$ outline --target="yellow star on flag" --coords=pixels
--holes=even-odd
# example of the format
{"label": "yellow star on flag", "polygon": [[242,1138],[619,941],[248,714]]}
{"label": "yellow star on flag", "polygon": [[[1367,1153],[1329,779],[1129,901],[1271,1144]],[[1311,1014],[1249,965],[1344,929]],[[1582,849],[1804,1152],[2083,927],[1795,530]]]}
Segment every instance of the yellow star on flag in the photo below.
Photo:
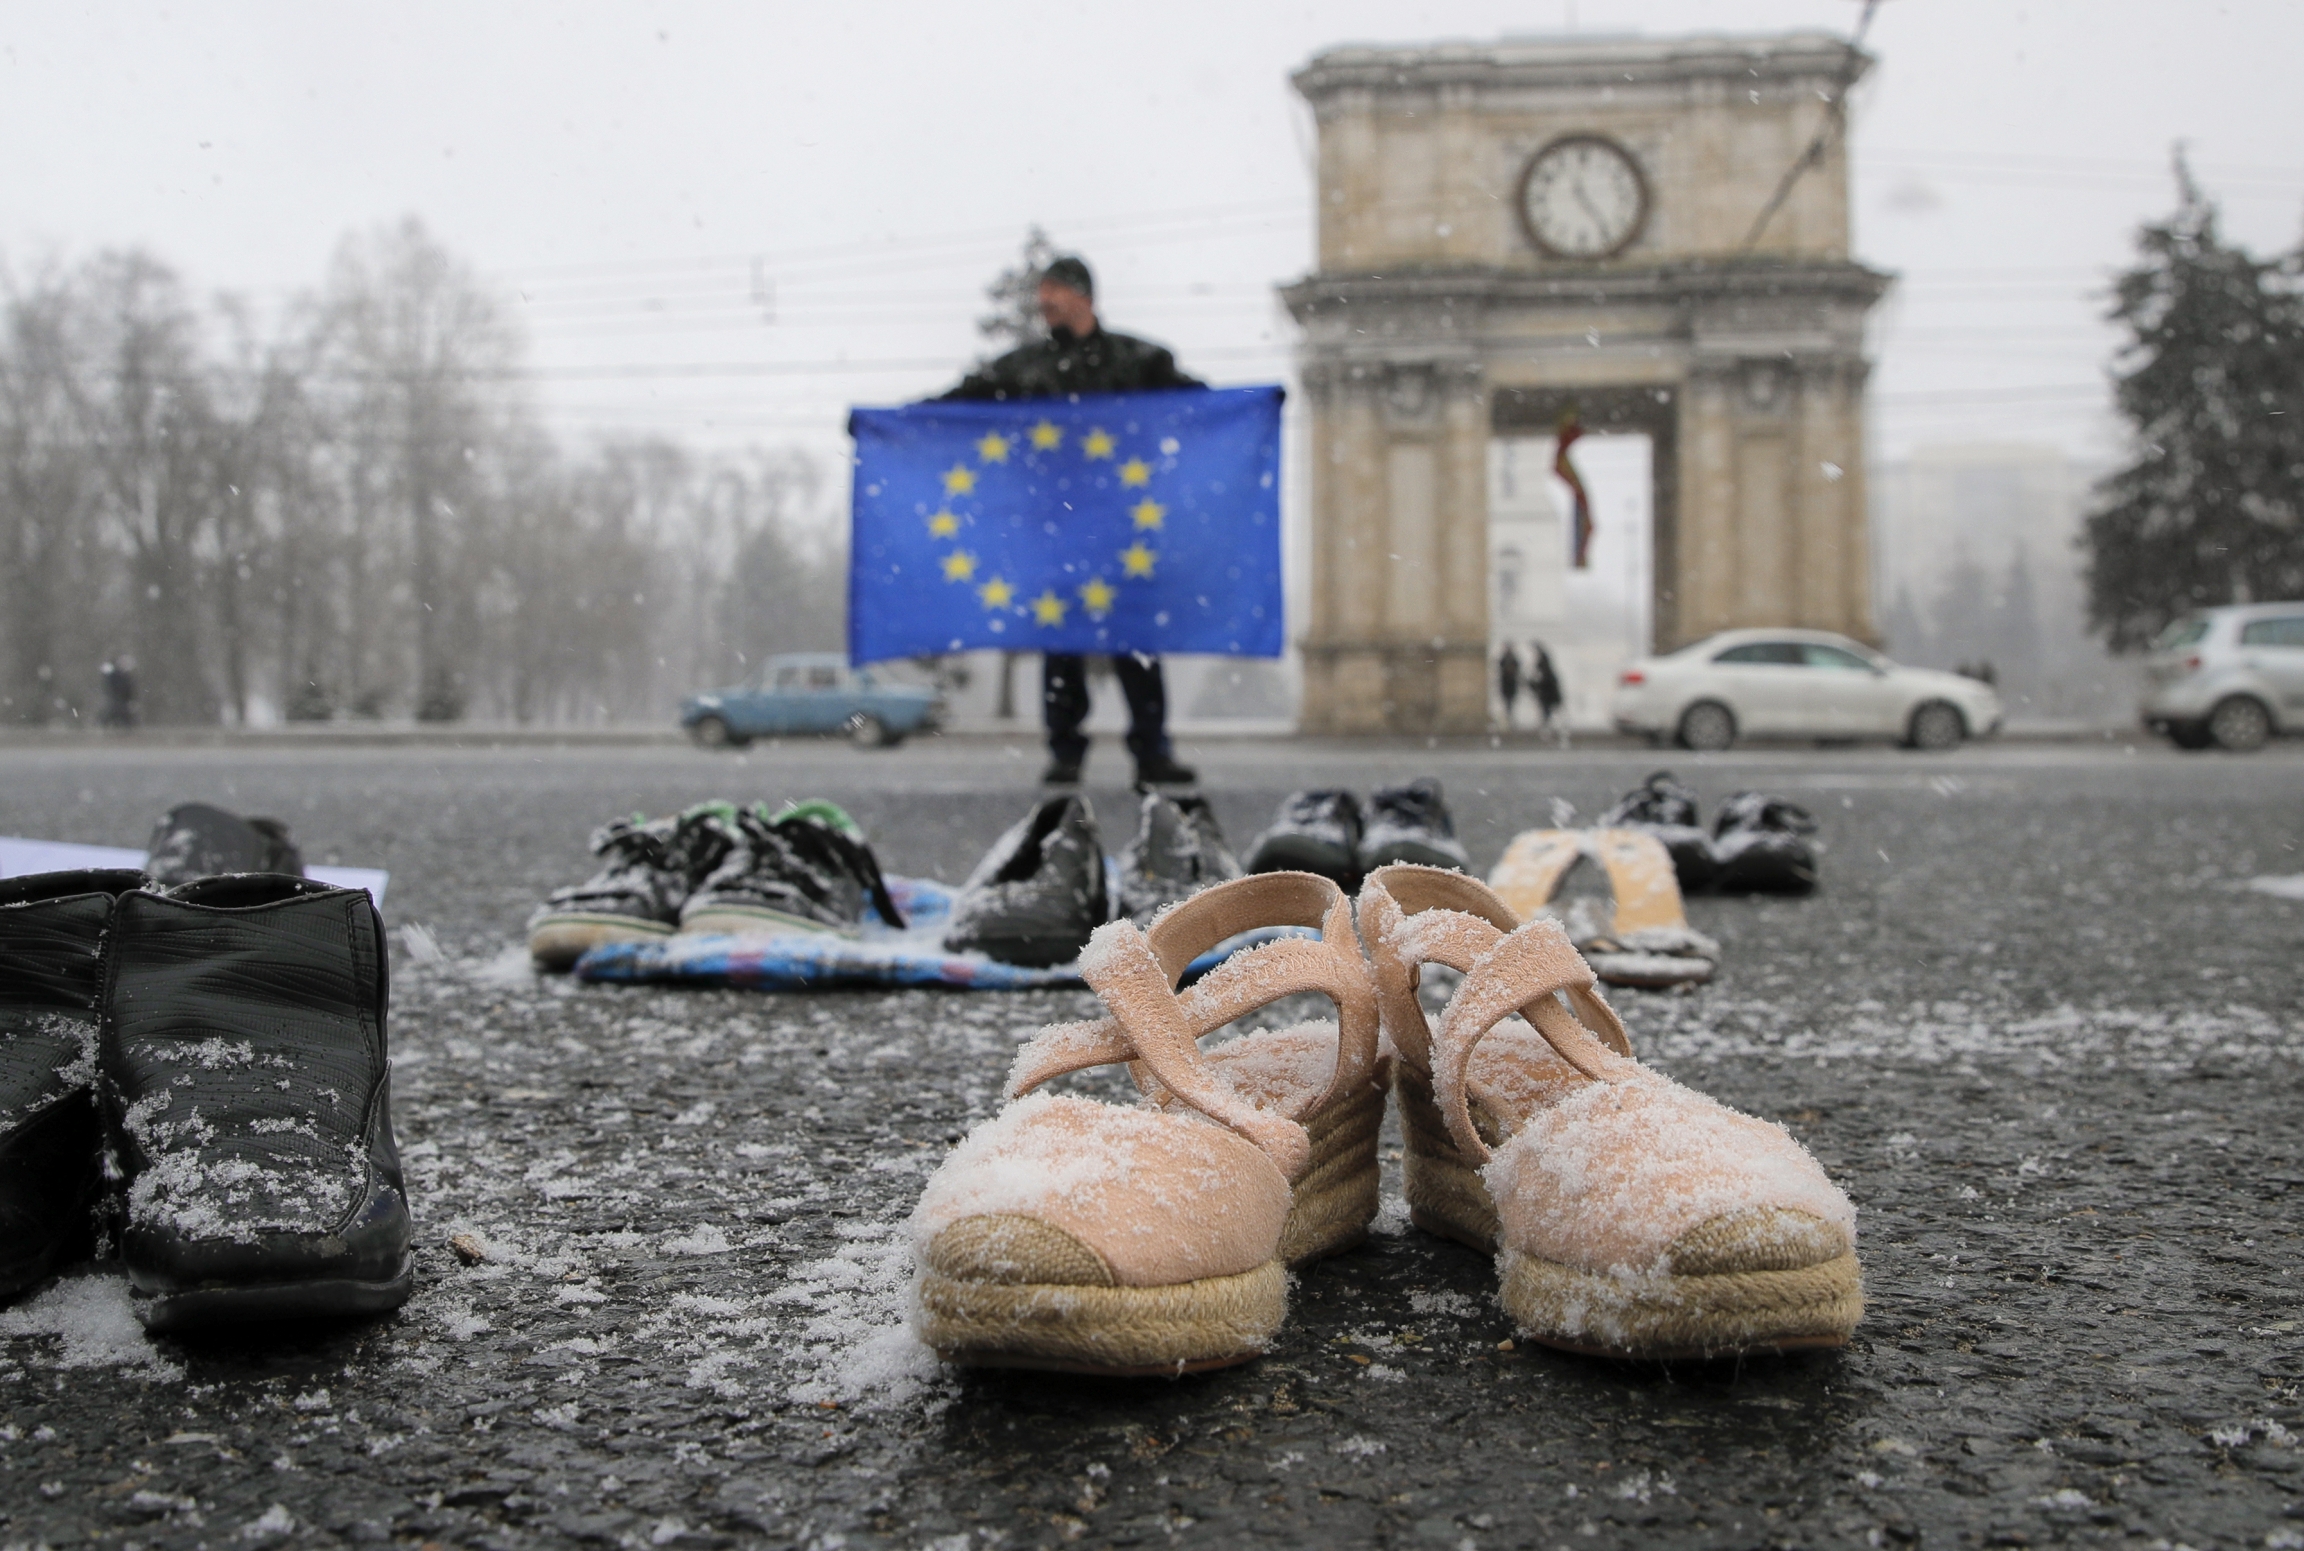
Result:
{"label": "yellow star on flag", "polygon": [[1149,577],[1153,575],[1156,554],[1139,541],[1120,553],[1125,574],[1132,577]]}
{"label": "yellow star on flag", "polygon": [[967,581],[972,579],[977,561],[971,553],[961,550],[945,556],[941,563],[944,576],[947,581]]}
{"label": "yellow star on flag", "polygon": [[1001,577],[996,576],[978,590],[980,598],[986,607],[992,609],[1004,609],[1012,603],[1014,596],[1014,587]]}
{"label": "yellow star on flag", "polygon": [[1123,486],[1138,487],[1147,485],[1151,476],[1152,470],[1150,465],[1140,459],[1133,458],[1120,466],[1119,473]]}
{"label": "yellow star on flag", "polygon": [[1043,420],[1032,427],[1029,433],[1033,449],[1041,451],[1050,451],[1060,446],[1063,439],[1063,432],[1051,422]]}
{"label": "yellow star on flag", "polygon": [[1045,592],[1032,602],[1036,621],[1042,625],[1053,626],[1062,624],[1068,606],[1050,590]]}
{"label": "yellow star on flag", "polygon": [[931,535],[936,538],[948,538],[956,536],[960,526],[958,517],[948,510],[941,510],[929,517],[928,524]]}
{"label": "yellow star on flag", "polygon": [[1005,463],[1011,446],[1010,440],[996,433],[989,433],[975,444],[981,459],[988,463]]}
{"label": "yellow star on flag", "polygon": [[958,495],[970,493],[974,488],[977,477],[975,472],[964,466],[955,466],[942,476],[947,495]]}
{"label": "yellow star on flag", "polygon": [[1141,530],[1158,530],[1163,527],[1166,508],[1149,497],[1130,509],[1135,527]]}
{"label": "yellow star on flag", "polygon": [[1083,440],[1083,456],[1091,460],[1111,458],[1117,444],[1112,436],[1100,428],[1091,430]]}
{"label": "yellow star on flag", "polygon": [[1096,578],[1081,586],[1078,591],[1088,612],[1092,616],[1100,618],[1109,612],[1116,597],[1116,589],[1100,578]]}

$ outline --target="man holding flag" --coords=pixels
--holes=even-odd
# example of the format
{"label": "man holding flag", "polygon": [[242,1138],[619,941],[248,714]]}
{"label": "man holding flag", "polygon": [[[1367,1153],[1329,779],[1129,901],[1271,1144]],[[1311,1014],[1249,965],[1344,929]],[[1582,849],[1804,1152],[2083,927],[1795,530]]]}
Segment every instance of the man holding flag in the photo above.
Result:
{"label": "man holding flag", "polygon": [[[1013,401],[1156,389],[1202,388],[1206,385],[1179,370],[1169,349],[1102,328],[1095,307],[1092,274],[1083,260],[1069,255],[1053,259],[1039,278],[1037,300],[1049,337],[1008,352],[965,378],[939,400]],[[1137,784],[1193,783],[1197,772],[1175,760],[1167,734],[1164,674],[1159,657],[1140,651],[1113,653],[1110,660],[1129,707],[1128,746],[1135,759]],[[1043,709],[1051,759],[1043,780],[1052,786],[1078,783],[1090,742],[1081,730],[1090,708],[1086,654],[1051,650],[1043,655]]]}

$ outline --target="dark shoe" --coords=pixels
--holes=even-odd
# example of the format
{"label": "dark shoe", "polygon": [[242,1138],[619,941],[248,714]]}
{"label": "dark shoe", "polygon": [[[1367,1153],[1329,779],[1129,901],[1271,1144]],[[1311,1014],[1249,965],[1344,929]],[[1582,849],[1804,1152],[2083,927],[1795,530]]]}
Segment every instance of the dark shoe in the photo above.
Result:
{"label": "dark shoe", "polygon": [[28,875],[0,882],[0,1300],[14,1296],[93,1247],[93,1214],[99,1204],[101,1130],[95,1094],[103,973],[102,948],[117,896],[145,883],[140,872],[105,870]]}
{"label": "dark shoe", "polygon": [[102,1074],[108,1165],[126,1201],[122,1249],[137,1316],[154,1331],[199,1325],[386,1312],[406,1301],[412,1287],[411,1224],[390,1120],[387,967],[381,922],[366,892],[276,876],[231,876],[190,883],[168,893],[126,892],[115,905],[105,987]]}
{"label": "dark shoe", "polygon": [[1248,872],[1303,871],[1329,878],[1349,893],[1357,887],[1361,872],[1357,858],[1365,823],[1359,803],[1350,792],[1339,790],[1311,790],[1295,793],[1283,801],[1274,821],[1254,842],[1247,864]]}
{"label": "dark shoe", "polygon": [[304,868],[301,854],[283,821],[265,817],[242,817],[205,803],[193,802],[173,807],[157,824],[148,843],[145,873],[157,884],[172,886],[203,877],[239,873],[264,873],[303,877]]}
{"label": "dark shoe", "polygon": [[1190,897],[1201,889],[1242,876],[1241,865],[1228,849],[1212,810],[1204,796],[1148,793],[1141,798],[1138,832],[1119,856],[1119,912],[1144,927],[1162,907]]}
{"label": "dark shoe", "polygon": [[1049,967],[1075,959],[1095,929],[1107,920],[1108,902],[1101,842],[1089,803],[1077,795],[1046,798],[997,841],[957,895],[943,944],[950,951],[977,951],[1004,962],[1030,967]]}
{"label": "dark shoe", "polygon": [[1701,825],[1696,794],[1678,783],[1668,771],[1658,771],[1628,793],[1599,820],[1599,828],[1622,827],[1648,832],[1665,846],[1672,859],[1679,887],[1685,893],[1701,889],[1712,883],[1716,870],[1711,837]]}
{"label": "dark shoe", "polygon": [[531,957],[539,968],[566,972],[588,949],[606,942],[651,940],[668,936],[678,927],[684,905],[700,885],[725,859],[737,840],[736,811],[731,804],[713,801],[661,819],[615,820],[593,833],[590,849],[606,863],[587,883],[556,889],[528,921]]}
{"label": "dark shoe", "polygon": [[1135,784],[1139,790],[1149,787],[1165,785],[1188,786],[1198,784],[1198,773],[1196,769],[1177,762],[1172,755],[1164,754],[1151,759],[1139,760],[1136,767]]}
{"label": "dark shoe", "polygon": [[1356,856],[1363,875],[1387,864],[1408,863],[1468,871],[1468,855],[1454,836],[1452,819],[1438,781],[1427,777],[1406,785],[1378,789],[1371,793],[1366,824]]}
{"label": "dark shoe", "polygon": [[1817,831],[1817,822],[1806,810],[1794,804],[1754,792],[1738,792],[1723,802],[1716,818],[1713,848],[1717,870],[1713,885],[1719,892],[1764,892],[1798,894],[1810,892],[1817,885],[1816,849],[1807,839]]}
{"label": "dark shoe", "polygon": [[1067,762],[1060,759],[1053,759],[1046,768],[1041,779],[1044,786],[1077,786],[1082,782],[1083,766],[1080,762]]}
{"label": "dark shoe", "polygon": [[771,819],[761,808],[746,809],[736,815],[736,839],[719,866],[685,902],[678,917],[681,931],[766,934],[794,931],[855,933],[868,904],[890,925],[901,929],[906,923],[889,894],[875,857],[850,815],[832,803],[818,800],[791,805]]}

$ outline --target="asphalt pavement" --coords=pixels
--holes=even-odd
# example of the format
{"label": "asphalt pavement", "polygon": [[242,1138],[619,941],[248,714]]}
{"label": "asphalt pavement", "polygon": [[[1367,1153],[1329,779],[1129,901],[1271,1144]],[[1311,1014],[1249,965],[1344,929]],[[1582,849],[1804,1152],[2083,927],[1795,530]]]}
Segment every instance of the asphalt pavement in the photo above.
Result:
{"label": "asphalt pavement", "polygon": [[[1044,1022],[1088,1013],[1086,993],[760,993],[582,986],[525,969],[521,921],[543,891],[586,874],[585,834],[612,814],[704,799],[832,796],[864,821],[887,868],[956,880],[1031,797],[1033,747],[956,739],[873,754],[813,743],[716,756],[683,749],[189,748],[0,744],[0,834],[135,846],[167,805],[195,797],[288,819],[313,859],[390,869],[397,1116],[419,1221],[419,1291],[396,1318],[150,1341],[133,1325],[116,1268],[87,1266],[0,1313],[0,1545],[253,1545],[1010,1547],[1043,1545],[1764,1546],[2099,1544],[2304,1547],[2304,1298],[2299,1298],[2299,1055],[2304,1053],[2304,901],[2276,881],[2304,876],[2304,746],[2239,759],[2125,745],[1983,746],[1940,757],[1856,748],[1694,755],[1292,742],[1193,748],[1227,832],[1244,844],[1291,787],[1441,776],[1478,865],[1565,803],[1587,817],[1662,762],[1714,802],[1742,786],[1783,793],[1823,820],[1823,890],[1808,900],[1693,900],[1692,919],[1726,947],[1719,978],[1691,995],[1615,994],[1644,1059],[1731,1104],[1789,1125],[1857,1201],[1869,1312],[1847,1351],[1713,1365],[1628,1366],[1517,1343],[1482,1257],[1404,1225],[1391,1142],[1386,1211],[1367,1245],[1300,1273],[1281,1340],[1257,1363],[1173,1382],[945,1373],[905,1332],[906,1211],[945,1147],[992,1108],[1013,1048]],[[1115,831],[1129,812],[1118,750],[1099,748],[1091,794]]]}

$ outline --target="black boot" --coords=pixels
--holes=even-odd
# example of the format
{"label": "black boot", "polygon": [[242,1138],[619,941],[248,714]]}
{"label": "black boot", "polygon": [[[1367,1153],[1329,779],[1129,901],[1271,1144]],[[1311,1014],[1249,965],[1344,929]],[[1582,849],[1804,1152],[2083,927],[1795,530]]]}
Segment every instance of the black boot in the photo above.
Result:
{"label": "black boot", "polygon": [[0,1298],[12,1297],[92,1247],[92,1213],[100,1197],[100,1129],[95,1094],[105,935],[110,925],[116,896],[145,882],[138,872],[105,870],[38,874],[0,881]]}
{"label": "black boot", "polygon": [[1091,808],[1085,797],[1047,797],[997,841],[956,896],[943,945],[952,952],[978,951],[1003,962],[1031,967],[1049,967],[1075,959],[1095,929],[1107,920],[1108,906],[1103,850]]}
{"label": "black boot", "polygon": [[102,1065],[107,1143],[126,1204],[122,1249],[139,1318],[156,1331],[231,1322],[384,1312],[406,1301],[412,1287],[411,1226],[389,1112],[387,964],[381,923],[367,893],[278,876],[246,875],[192,882],[166,895],[127,893],[117,904],[108,963]]}

